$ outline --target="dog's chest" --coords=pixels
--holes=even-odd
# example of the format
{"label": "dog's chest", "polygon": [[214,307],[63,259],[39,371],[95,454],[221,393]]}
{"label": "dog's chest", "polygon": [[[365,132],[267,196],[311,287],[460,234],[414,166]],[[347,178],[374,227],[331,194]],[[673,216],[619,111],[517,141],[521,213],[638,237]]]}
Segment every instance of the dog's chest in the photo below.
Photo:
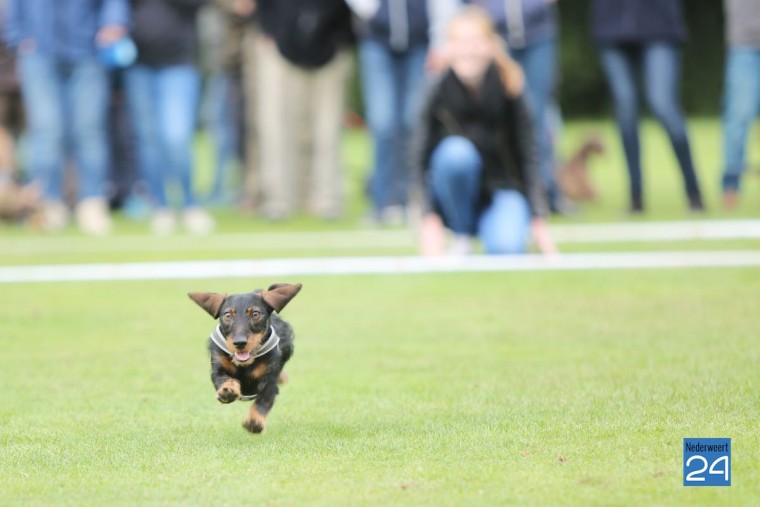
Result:
{"label": "dog's chest", "polygon": [[258,386],[261,381],[274,375],[275,379],[278,372],[273,371],[275,366],[264,361],[256,361],[249,366],[241,367],[235,367],[233,364],[231,370],[227,372],[232,377],[239,381],[241,388],[241,394],[244,396],[255,396],[258,392]]}

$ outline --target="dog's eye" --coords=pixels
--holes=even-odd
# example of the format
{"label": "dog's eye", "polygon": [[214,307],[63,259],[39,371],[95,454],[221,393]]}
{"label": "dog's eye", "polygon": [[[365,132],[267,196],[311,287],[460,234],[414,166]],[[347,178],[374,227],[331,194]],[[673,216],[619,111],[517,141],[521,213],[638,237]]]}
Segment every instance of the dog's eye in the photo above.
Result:
{"label": "dog's eye", "polygon": [[254,319],[259,319],[261,315],[261,312],[257,311],[254,310],[251,314],[251,317]]}
{"label": "dog's eye", "polygon": [[223,313],[223,318],[227,320],[231,318],[232,315],[230,311],[227,311]]}

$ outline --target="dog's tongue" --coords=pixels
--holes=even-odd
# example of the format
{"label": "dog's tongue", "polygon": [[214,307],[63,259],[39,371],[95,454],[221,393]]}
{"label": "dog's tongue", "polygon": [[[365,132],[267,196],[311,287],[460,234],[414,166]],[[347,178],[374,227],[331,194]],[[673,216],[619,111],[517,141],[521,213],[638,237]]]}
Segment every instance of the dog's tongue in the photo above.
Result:
{"label": "dog's tongue", "polygon": [[250,358],[251,354],[250,352],[236,352],[235,351],[234,356],[238,361],[242,362],[246,361]]}

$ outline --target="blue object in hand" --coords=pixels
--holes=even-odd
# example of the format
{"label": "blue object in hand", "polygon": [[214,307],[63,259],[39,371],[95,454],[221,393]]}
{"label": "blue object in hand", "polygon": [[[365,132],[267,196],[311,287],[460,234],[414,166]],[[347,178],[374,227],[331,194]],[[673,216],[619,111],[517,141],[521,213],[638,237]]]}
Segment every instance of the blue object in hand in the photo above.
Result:
{"label": "blue object in hand", "polygon": [[125,68],[133,64],[137,57],[137,48],[133,41],[130,37],[123,37],[108,45],[100,47],[99,52],[100,58],[103,64],[109,68]]}

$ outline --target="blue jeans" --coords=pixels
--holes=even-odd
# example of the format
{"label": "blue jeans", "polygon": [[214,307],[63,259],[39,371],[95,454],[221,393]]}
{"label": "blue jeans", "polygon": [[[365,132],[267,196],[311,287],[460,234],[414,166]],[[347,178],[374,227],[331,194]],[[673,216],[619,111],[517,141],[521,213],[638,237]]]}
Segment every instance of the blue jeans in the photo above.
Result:
{"label": "blue jeans", "polygon": [[524,71],[526,80],[526,94],[533,110],[535,135],[539,153],[539,165],[541,180],[550,202],[553,206],[557,206],[558,190],[555,178],[555,158],[551,108],[556,84],[556,55],[557,47],[555,39],[550,39],[524,48],[511,50],[512,57],[520,64]]}
{"label": "blue jeans", "polygon": [[530,210],[526,199],[520,191],[510,189],[498,190],[492,194],[490,204],[484,209],[480,209],[482,159],[474,144],[466,138],[458,136],[446,137],[435,149],[430,160],[429,190],[442,213],[444,222],[455,234],[466,235],[476,233],[483,244],[486,252],[490,254],[509,254],[524,253],[527,249],[530,220]]}
{"label": "blue jeans", "polygon": [[601,47],[601,60],[612,94],[616,118],[623,144],[630,178],[630,190],[632,205],[642,206],[642,181],[639,134],[638,130],[639,110],[636,82],[640,72],[643,76],[644,90],[649,107],[656,118],[666,130],[679,163],[687,196],[694,198],[700,198],[699,186],[693,163],[684,116],[680,108],[678,90],[680,75],[680,51],[676,45],[662,41],[637,45],[605,45]]}
{"label": "blue jeans", "polygon": [[28,124],[30,163],[32,177],[39,182],[45,198],[51,200],[61,200],[63,196],[63,168],[69,142],[73,150],[78,171],[78,195],[80,199],[104,196],[109,162],[109,153],[106,124],[109,86],[106,71],[96,59],[68,63],[62,62],[50,57],[35,52],[19,54],[18,66]]}
{"label": "blue jeans", "polygon": [[427,46],[415,46],[402,53],[397,53],[380,43],[366,39],[358,46],[367,121],[371,132],[374,145],[373,170],[369,186],[370,195],[376,213],[389,205],[407,205],[410,180],[408,160],[408,141],[419,113]]}
{"label": "blue jeans", "polygon": [[741,176],[746,168],[746,145],[748,135],[757,114],[760,109],[760,50],[751,48],[733,47],[728,50],[725,72],[725,83],[723,111],[723,141],[724,169],[722,184],[724,190],[739,190]]}
{"label": "blue jeans", "polygon": [[235,157],[238,143],[235,114],[230,94],[232,87],[232,78],[224,74],[213,74],[207,79],[203,102],[203,118],[205,126],[212,138],[215,151],[215,166],[214,179],[211,200],[220,200],[224,198],[224,187],[226,180],[228,167]]}
{"label": "blue jeans", "polygon": [[138,143],[138,160],[151,195],[159,209],[167,207],[166,180],[170,177],[177,180],[182,191],[184,208],[195,206],[197,202],[192,189],[193,144],[200,87],[200,79],[194,66],[184,65],[154,68],[137,64],[128,70],[126,76],[126,88]]}

